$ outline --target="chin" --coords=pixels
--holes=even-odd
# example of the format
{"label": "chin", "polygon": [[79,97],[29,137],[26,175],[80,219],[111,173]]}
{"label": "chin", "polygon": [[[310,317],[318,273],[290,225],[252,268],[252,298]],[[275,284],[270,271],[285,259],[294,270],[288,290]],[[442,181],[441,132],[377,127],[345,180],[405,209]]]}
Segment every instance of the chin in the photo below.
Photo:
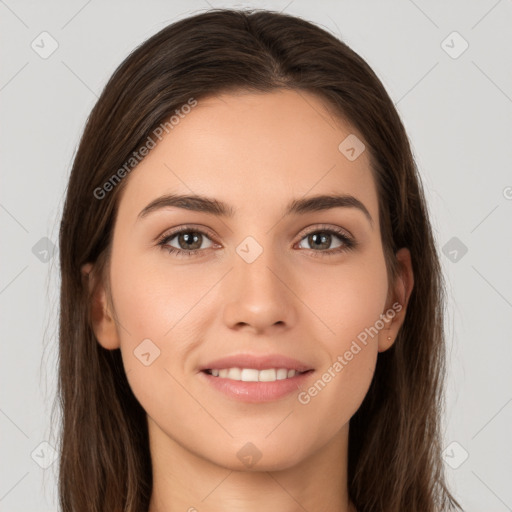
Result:
{"label": "chin", "polygon": [[214,457],[209,460],[218,465],[234,471],[246,471],[250,472],[267,471],[279,471],[288,469],[294,467],[307,457],[302,451],[298,451],[293,443],[288,444],[283,440],[279,440],[280,448],[276,450],[274,443],[255,441],[249,441],[235,442],[235,446],[231,447],[227,447],[219,457]]}

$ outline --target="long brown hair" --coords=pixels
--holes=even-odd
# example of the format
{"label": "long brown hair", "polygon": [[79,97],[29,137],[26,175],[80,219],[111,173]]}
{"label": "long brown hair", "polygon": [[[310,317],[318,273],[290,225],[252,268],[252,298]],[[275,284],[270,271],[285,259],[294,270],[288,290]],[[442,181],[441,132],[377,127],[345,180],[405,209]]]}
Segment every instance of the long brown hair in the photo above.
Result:
{"label": "long brown hair", "polygon": [[344,43],[326,31],[300,18],[265,10],[214,9],[170,24],[133,51],[112,75],[90,115],[71,170],[60,230],[61,295],[60,299],[58,399],[62,414],[59,496],[63,512],[147,512],[152,488],[152,473],[145,413],[128,384],[119,350],[104,350],[95,338],[90,321],[90,293],[80,267],[87,262],[94,262],[96,271],[108,286],[110,248],[119,198],[129,175],[106,189],[105,185],[157,128],[190,100],[238,90],[269,92],[281,88],[314,93],[340,116],[357,128],[364,137],[378,191],[380,225],[389,281],[397,276],[396,250],[410,248],[415,282],[404,322],[391,349],[379,354],[374,378],[362,405],[350,421],[348,480],[349,495],[359,512],[435,512],[460,507],[446,487],[441,456],[441,422],[444,403],[442,392],[445,367],[443,314],[445,297],[444,284],[421,182],[404,128],[390,97],[369,65]]}

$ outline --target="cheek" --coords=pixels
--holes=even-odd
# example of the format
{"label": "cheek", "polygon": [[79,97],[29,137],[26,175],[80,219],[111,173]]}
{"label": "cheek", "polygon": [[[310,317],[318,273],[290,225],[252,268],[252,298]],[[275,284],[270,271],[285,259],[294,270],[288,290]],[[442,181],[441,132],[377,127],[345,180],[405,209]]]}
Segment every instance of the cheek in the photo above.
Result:
{"label": "cheek", "polygon": [[316,379],[311,382],[309,386],[301,391],[298,396],[299,407],[302,409],[302,413],[298,412],[297,417],[304,418],[304,425],[313,422],[322,424],[314,427],[322,431],[324,439],[334,437],[341,427],[347,424],[360,407],[367,393],[373,377],[378,352],[371,347],[361,345],[360,348],[349,350],[350,360],[344,355],[335,358],[334,362],[322,369]]}
{"label": "cheek", "polygon": [[120,332],[123,339],[129,332],[133,342],[146,338],[163,339],[172,335],[172,331],[195,316],[201,308],[201,302],[208,290],[215,282],[214,276],[205,272],[202,276],[199,266],[192,271],[183,266],[177,266],[173,269],[165,264],[165,252],[155,258],[148,258],[135,254],[117,258],[113,255],[113,262],[111,276],[113,294],[115,298],[115,307],[120,321],[126,328],[125,332]]}
{"label": "cheek", "polygon": [[384,311],[388,286],[384,259],[375,258],[371,263],[359,261],[351,265],[340,266],[338,270],[329,274],[328,278],[309,272],[304,282],[303,296],[307,304],[320,320],[320,330],[314,333],[318,346],[327,353],[326,364],[319,370],[316,380],[299,395],[299,402],[316,417],[328,417],[332,420],[331,427],[345,424],[357,410],[365,397],[373,377],[378,354],[378,339],[380,330],[385,326],[380,318]]}
{"label": "cheek", "polygon": [[173,435],[186,440],[190,435],[188,430],[204,412],[187,391],[189,383],[185,381],[188,375],[184,376],[184,364],[191,349],[196,346],[201,337],[194,325],[199,324],[201,312],[206,301],[200,300],[215,282],[214,276],[208,275],[192,279],[193,271],[185,271],[185,266],[176,266],[173,272],[165,264],[165,252],[155,265],[155,259],[127,253],[120,257],[113,253],[111,277],[116,312],[123,327],[119,329],[121,344],[121,353],[126,374],[133,393],[148,415],[158,421],[159,425],[167,426]]}
{"label": "cheek", "polygon": [[300,273],[303,277],[297,280],[297,286],[298,294],[319,320],[320,331],[318,335],[329,348],[331,354],[346,350],[346,343],[355,338],[366,329],[371,328],[384,312],[388,286],[385,264],[384,259],[379,257],[365,258],[354,257],[345,263],[328,270],[320,268],[309,268]]}

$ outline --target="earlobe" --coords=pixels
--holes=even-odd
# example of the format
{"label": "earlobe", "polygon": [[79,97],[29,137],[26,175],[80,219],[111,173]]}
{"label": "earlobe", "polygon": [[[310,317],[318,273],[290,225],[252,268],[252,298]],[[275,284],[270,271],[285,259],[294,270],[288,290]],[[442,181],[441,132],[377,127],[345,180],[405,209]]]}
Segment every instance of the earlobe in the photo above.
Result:
{"label": "earlobe", "polygon": [[104,283],[95,276],[93,264],[87,263],[81,267],[81,271],[84,285],[87,287],[90,302],[89,306],[90,310],[90,323],[97,340],[102,347],[108,350],[116,349],[120,347],[119,337],[116,324],[112,313],[110,310],[107,299],[107,295]]}
{"label": "earlobe", "polygon": [[399,270],[394,286],[394,292],[391,296],[390,302],[382,314],[389,319],[385,328],[379,332],[378,347],[378,352],[383,352],[387,350],[392,346],[405,319],[408,302],[414,286],[414,278],[410,251],[406,248],[402,248],[396,254]]}

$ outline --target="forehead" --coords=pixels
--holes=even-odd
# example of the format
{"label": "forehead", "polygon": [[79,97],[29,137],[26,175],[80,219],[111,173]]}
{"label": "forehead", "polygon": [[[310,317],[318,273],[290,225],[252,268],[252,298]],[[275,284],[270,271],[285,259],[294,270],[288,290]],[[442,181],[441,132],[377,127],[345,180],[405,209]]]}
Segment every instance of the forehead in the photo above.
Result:
{"label": "forehead", "polygon": [[338,116],[317,96],[303,91],[280,90],[269,93],[255,93],[241,92],[225,94],[200,100],[186,114],[182,114],[169,133],[164,132],[161,140],[129,175],[119,208],[119,215],[135,216],[152,200],[161,195],[171,193],[208,195],[234,206],[237,211],[258,214],[263,210],[277,212],[292,198],[298,198],[308,195],[335,193],[354,195],[365,204],[373,218],[377,220],[377,195],[371,171],[368,151],[364,150],[355,160],[347,158],[345,151],[347,147],[364,141],[362,135],[349,124]]}

